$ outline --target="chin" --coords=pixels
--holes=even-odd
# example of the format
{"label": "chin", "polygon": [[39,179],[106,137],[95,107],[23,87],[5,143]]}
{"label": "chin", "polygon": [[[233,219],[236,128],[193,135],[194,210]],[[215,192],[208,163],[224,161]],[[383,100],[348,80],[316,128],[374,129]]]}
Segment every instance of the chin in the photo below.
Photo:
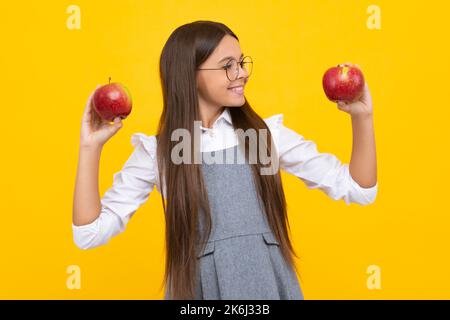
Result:
{"label": "chin", "polygon": [[240,107],[244,105],[246,101],[245,97],[240,98],[231,100],[230,100],[228,104],[227,105],[227,106],[232,107]]}

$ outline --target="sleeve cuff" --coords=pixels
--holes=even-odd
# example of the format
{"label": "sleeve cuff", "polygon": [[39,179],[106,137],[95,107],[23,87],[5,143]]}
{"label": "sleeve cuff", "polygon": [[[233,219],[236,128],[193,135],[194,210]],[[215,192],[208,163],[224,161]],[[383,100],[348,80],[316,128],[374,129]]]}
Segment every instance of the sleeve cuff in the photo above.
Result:
{"label": "sleeve cuff", "polygon": [[359,185],[352,177],[348,169],[348,173],[351,185],[353,190],[355,190],[357,195],[357,200],[356,202],[361,204],[363,205],[367,205],[372,203],[375,201],[378,191],[378,180],[374,186],[366,188]]}

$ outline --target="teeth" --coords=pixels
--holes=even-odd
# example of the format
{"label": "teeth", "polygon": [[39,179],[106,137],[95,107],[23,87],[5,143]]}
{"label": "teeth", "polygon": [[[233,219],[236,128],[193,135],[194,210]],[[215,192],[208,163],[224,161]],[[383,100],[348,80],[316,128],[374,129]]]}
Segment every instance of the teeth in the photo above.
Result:
{"label": "teeth", "polygon": [[241,87],[230,88],[232,89],[229,89],[236,93],[241,94],[242,94],[244,90],[243,86],[239,86]]}

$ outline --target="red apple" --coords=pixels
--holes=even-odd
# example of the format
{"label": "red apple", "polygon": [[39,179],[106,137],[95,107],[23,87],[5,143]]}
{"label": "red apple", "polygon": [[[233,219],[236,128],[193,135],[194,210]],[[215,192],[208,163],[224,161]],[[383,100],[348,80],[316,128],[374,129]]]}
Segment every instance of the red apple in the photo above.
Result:
{"label": "red apple", "polygon": [[109,83],[100,87],[95,91],[93,99],[93,107],[100,117],[111,122],[117,117],[124,119],[129,115],[132,109],[132,101],[131,96],[127,88],[123,85],[119,83],[111,83],[111,78],[109,78]]}
{"label": "red apple", "polygon": [[354,102],[362,97],[365,81],[364,83],[364,77],[360,69],[355,66],[342,65],[338,65],[327,70],[324,75],[322,80],[323,88],[328,99],[334,102],[342,101],[345,102]]}

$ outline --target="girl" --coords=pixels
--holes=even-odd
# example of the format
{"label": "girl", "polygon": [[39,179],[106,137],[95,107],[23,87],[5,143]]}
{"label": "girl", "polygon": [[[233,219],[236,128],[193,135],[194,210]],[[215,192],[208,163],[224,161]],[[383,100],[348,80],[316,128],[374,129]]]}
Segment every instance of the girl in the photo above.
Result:
{"label": "girl", "polygon": [[[354,135],[351,165],[341,163],[337,157],[328,153],[319,153],[314,142],[306,140],[299,134],[284,126],[282,113],[263,119],[252,109],[243,92],[252,70],[253,61],[241,51],[237,36],[224,24],[208,21],[198,21],[178,27],[170,36],[162,51],[160,62],[160,73],[164,104],[157,135],[149,136],[139,132],[131,136],[131,141],[135,149],[119,173],[115,173],[113,186],[99,200],[98,183],[98,168],[102,147],[123,125],[118,117],[113,124],[101,120],[91,107],[92,93],[86,105],[81,128],[79,160],[74,197],[73,222],[74,243],[83,250],[105,244],[114,236],[124,231],[128,221],[149,196],[154,187],[161,193],[166,225],[166,266],[164,279],[166,299],[303,299],[303,294],[296,276],[295,253],[289,238],[286,202],[278,167],[270,174],[262,174],[263,164],[261,155],[253,162],[255,154],[263,154],[276,161],[282,169],[298,177],[310,188],[318,188],[335,200],[344,199],[348,205],[352,202],[364,205],[374,202],[377,191],[375,146],[373,129],[371,97],[367,85],[362,99],[350,104],[338,104],[338,109],[351,114]],[[177,139],[181,133],[187,133],[194,141],[183,141],[182,149]],[[198,142],[200,146],[201,163],[193,163],[191,155],[196,155]],[[258,132],[256,142],[237,132],[248,134]],[[235,163],[238,155],[243,156],[243,163]],[[218,155],[225,157],[226,162],[209,160],[219,159]],[[258,153],[254,152],[254,145],[258,146]]]}

